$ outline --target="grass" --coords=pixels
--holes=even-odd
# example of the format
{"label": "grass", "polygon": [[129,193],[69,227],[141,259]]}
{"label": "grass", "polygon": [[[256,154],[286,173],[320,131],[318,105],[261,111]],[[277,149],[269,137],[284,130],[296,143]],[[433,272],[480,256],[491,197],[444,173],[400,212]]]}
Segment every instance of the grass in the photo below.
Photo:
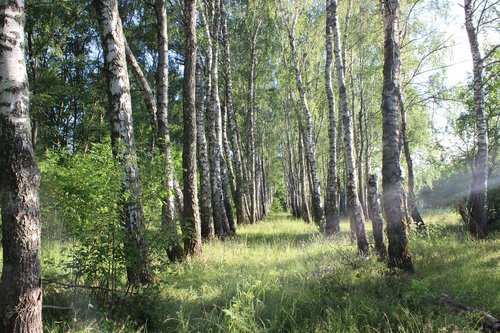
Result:
{"label": "grass", "polygon": [[[423,215],[428,227],[426,234],[411,233],[411,247],[416,273],[411,275],[402,272],[389,270],[374,256],[363,258],[357,257],[355,246],[348,241],[348,221],[342,222],[342,238],[334,240],[319,234],[316,227],[291,218],[284,213],[275,213],[256,225],[239,227],[237,237],[224,241],[215,241],[204,245],[202,256],[190,258],[167,269],[159,270],[156,284],[138,293],[121,296],[113,310],[81,290],[49,288],[45,289],[45,304],[66,304],[70,310],[44,310],[47,331],[52,332],[134,332],[438,332],[476,332],[480,327],[481,316],[452,313],[439,299],[440,293],[447,293],[459,302],[488,311],[494,315],[500,315],[500,250],[500,234],[495,233],[485,240],[471,240],[461,229],[458,215],[445,211],[430,211]],[[45,263],[44,274],[56,275],[61,244],[46,244],[43,253]]]}

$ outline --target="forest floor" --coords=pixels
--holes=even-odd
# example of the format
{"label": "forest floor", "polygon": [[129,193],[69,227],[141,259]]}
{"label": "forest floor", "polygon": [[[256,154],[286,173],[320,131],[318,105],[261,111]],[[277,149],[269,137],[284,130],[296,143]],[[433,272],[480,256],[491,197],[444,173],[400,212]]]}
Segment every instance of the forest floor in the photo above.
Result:
{"label": "forest floor", "polygon": [[[355,246],[349,242],[348,220],[342,220],[342,238],[334,239],[319,234],[317,227],[292,218],[287,213],[274,213],[258,224],[239,228],[237,237],[223,241],[215,241],[205,245],[201,256],[188,259],[160,272],[155,285],[141,292],[121,297],[120,306],[111,311],[90,296],[84,297],[79,290],[70,296],[70,291],[47,288],[44,304],[75,298],[65,316],[60,315],[64,310],[45,308],[44,313],[47,331],[54,332],[276,332],[474,332],[480,329],[482,320],[481,315],[455,313],[441,301],[440,296],[444,292],[461,303],[488,311],[494,316],[500,316],[500,232],[493,233],[485,240],[472,240],[462,229],[458,215],[444,211],[432,211],[423,215],[428,226],[424,235],[411,231],[411,248],[416,274],[390,270],[373,255],[362,258],[357,256]],[[45,262],[52,255],[50,247],[44,251]]]}

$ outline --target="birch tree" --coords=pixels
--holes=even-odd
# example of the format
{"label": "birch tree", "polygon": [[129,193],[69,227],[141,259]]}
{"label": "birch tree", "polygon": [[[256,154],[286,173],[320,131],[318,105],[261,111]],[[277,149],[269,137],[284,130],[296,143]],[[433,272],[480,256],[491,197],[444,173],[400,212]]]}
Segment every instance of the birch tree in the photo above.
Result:
{"label": "birch tree", "polygon": [[141,198],[141,192],[134,135],[129,80],[126,61],[125,40],[121,22],[118,12],[118,5],[116,0],[94,0],[93,3],[97,11],[101,41],[103,47],[104,65],[107,82],[108,106],[111,119],[111,134],[113,153],[123,170],[122,190],[123,214],[126,237],[125,238],[125,248],[128,283],[133,284],[148,284],[151,280],[150,262],[148,257],[149,251],[148,245],[143,235],[145,227],[144,222],[144,213]]}
{"label": "birch tree", "polygon": [[39,196],[40,173],[37,168],[33,146],[29,113],[29,93],[24,48],[25,7],[23,0],[4,1],[0,6],[0,15],[2,22],[0,30],[0,124],[0,203],[2,227],[3,268],[0,289],[0,332],[42,333],[42,304],[41,271],[40,236],[41,232]]}
{"label": "birch tree", "polygon": [[401,182],[400,152],[400,144],[399,140],[400,134],[399,100],[400,92],[400,62],[399,11],[399,4],[397,0],[385,0],[384,5],[384,60],[383,75],[384,79],[382,95],[383,138],[383,155],[382,164],[383,186],[383,199],[385,215],[387,223],[388,247],[388,267],[395,267],[410,271],[414,271],[408,246],[407,223],[404,206],[403,189]]}
{"label": "birch tree", "polygon": [[344,152],[347,175],[347,193],[349,205],[349,212],[350,220],[355,228],[358,250],[360,254],[366,254],[368,251],[368,242],[365,230],[365,218],[358,195],[357,172],[355,165],[353,135],[352,131],[353,125],[353,120],[348,105],[348,100],[347,91],[345,83],[345,72],[343,68],[343,63],[340,52],[341,52],[340,38],[337,15],[337,0],[332,0],[332,21],[334,40],[334,49],[335,61],[339,91],[340,108],[340,112],[342,116],[344,140]]}

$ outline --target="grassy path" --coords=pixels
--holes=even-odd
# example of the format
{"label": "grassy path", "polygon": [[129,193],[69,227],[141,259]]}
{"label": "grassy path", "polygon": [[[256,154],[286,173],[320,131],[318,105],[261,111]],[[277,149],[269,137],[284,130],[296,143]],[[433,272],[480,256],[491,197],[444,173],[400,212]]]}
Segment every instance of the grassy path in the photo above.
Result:
{"label": "grassy path", "polygon": [[[430,230],[426,236],[411,235],[411,248],[415,263],[416,274],[412,276],[387,270],[375,257],[359,258],[353,245],[349,243],[347,235],[348,222],[342,221],[343,238],[335,241],[319,234],[316,227],[291,218],[283,213],[272,215],[257,225],[239,227],[237,236],[230,240],[213,242],[205,246],[202,256],[188,259],[160,276],[157,285],[130,299],[118,317],[127,318],[148,324],[142,328],[150,332],[419,332],[474,332],[481,317],[464,315],[453,315],[439,300],[440,293],[447,293],[462,303],[487,310],[498,317],[500,313],[500,250],[500,237],[498,233],[483,241],[472,241],[461,234],[457,216],[447,213],[435,213],[425,216]],[[106,331],[102,325],[94,331]],[[108,331],[120,331],[114,327]]]}

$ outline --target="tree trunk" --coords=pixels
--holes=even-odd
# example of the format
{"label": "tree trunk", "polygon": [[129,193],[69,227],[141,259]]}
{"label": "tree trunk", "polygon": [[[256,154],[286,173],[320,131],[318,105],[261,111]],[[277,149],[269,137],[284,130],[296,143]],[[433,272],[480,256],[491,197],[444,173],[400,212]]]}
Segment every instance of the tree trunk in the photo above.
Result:
{"label": "tree trunk", "polygon": [[349,204],[350,215],[350,220],[355,226],[358,249],[360,254],[366,254],[368,251],[368,242],[364,226],[365,220],[364,214],[359,199],[357,189],[357,175],[355,166],[353,140],[351,131],[353,127],[351,113],[348,107],[348,98],[345,83],[344,73],[340,51],[341,50],[337,14],[337,0],[332,0],[332,20],[334,39],[334,51],[339,89],[340,109],[343,118],[344,136],[344,151],[347,173],[347,192]]}
{"label": "tree trunk", "polygon": [[250,165],[249,176],[248,180],[249,184],[248,188],[250,200],[250,223],[257,223],[257,194],[256,171],[255,133],[255,78],[256,56],[256,48],[257,38],[260,27],[261,21],[259,20],[254,32],[251,37],[250,44],[250,60],[249,83],[248,117],[248,162]]}
{"label": "tree trunk", "polygon": [[184,204],[184,209],[182,219],[182,226],[184,245],[184,250],[188,253],[197,255],[201,253],[202,247],[200,218],[199,214],[197,185],[196,140],[197,136],[196,119],[196,61],[197,51],[196,28],[196,8],[197,0],[185,0],[185,37],[186,35],[184,70],[183,91],[183,122],[184,130],[182,159],[184,188],[183,192]]}
{"label": "tree trunk", "polygon": [[331,76],[333,52],[332,47],[332,8],[331,0],[326,0],[326,6],[327,10],[326,17],[326,54],[325,77],[326,90],[328,99],[329,121],[329,158],[328,171],[327,186],[325,198],[325,221],[326,219],[325,232],[328,234],[340,235],[340,224],[339,213],[337,203],[338,190],[337,171],[336,129],[335,112],[335,106],[334,93],[332,87],[332,78]]}
{"label": "tree trunk", "polygon": [[408,190],[407,203],[408,211],[416,225],[418,230],[425,229],[425,224],[417,206],[415,190],[414,189],[414,177],[413,162],[411,157],[408,139],[406,131],[406,114],[404,104],[401,95],[399,101],[400,105],[401,119],[401,137],[403,145],[403,149],[407,165],[408,179]]}
{"label": "tree trunk", "polygon": [[488,203],[487,197],[488,181],[488,137],[487,124],[485,112],[484,90],[483,79],[483,60],[481,56],[477,34],[473,19],[474,10],[473,5],[474,1],[470,0],[464,0],[465,20],[465,24],[473,60],[473,94],[474,106],[476,117],[476,124],[477,140],[476,138],[477,153],[475,157],[475,166],[473,174],[471,190],[469,196],[470,218],[465,222],[471,234],[477,237],[484,237],[487,233],[487,225]]}
{"label": "tree trunk", "polygon": [[400,49],[399,26],[399,4],[397,0],[385,0],[384,5],[384,26],[385,38],[384,45],[384,63],[383,74],[384,80],[382,96],[383,136],[383,163],[382,167],[383,183],[383,198],[385,215],[387,223],[388,247],[388,267],[395,267],[410,271],[414,271],[408,246],[407,223],[404,210],[403,191],[401,180],[399,136],[400,128],[399,110],[400,82]]}
{"label": "tree trunk", "polygon": [[166,0],[155,0],[154,6],[157,24],[158,62],[156,76],[157,110],[158,132],[157,136],[158,140],[158,144],[163,157],[166,196],[163,198],[162,211],[162,224],[168,237],[167,254],[171,261],[177,261],[183,258],[184,254],[178,236],[177,223],[175,217],[175,199],[174,176],[174,169],[172,160],[168,118],[168,36],[166,6]]}
{"label": "tree trunk", "polygon": [[94,0],[98,18],[105,62],[105,72],[107,80],[108,104],[111,121],[111,129],[113,152],[123,169],[123,185],[124,223],[126,232],[125,243],[125,252],[127,256],[127,274],[129,284],[148,284],[152,277],[149,258],[149,247],[143,235],[145,227],[137,160],[133,127],[129,80],[126,61],[125,44],[121,21],[118,14],[117,0]]}
{"label": "tree trunk", "polygon": [[210,73],[211,79],[210,100],[208,116],[210,153],[212,201],[214,216],[215,233],[222,238],[225,234],[224,228],[228,223],[224,203],[224,197],[222,179],[222,170],[223,164],[222,160],[221,119],[221,114],[218,78],[219,80],[218,67],[218,42],[220,34],[220,0],[212,0],[207,3],[209,3],[211,14],[211,27],[209,35],[210,45],[212,49],[211,56],[212,56]]}
{"label": "tree trunk", "polygon": [[135,75],[144,94],[144,98],[147,109],[150,115],[151,127],[152,131],[151,136],[151,141],[150,145],[151,155],[153,155],[156,142],[156,136],[158,131],[157,112],[157,107],[153,92],[141,68],[129,46],[126,40],[125,41],[126,55],[128,63],[131,67],[134,74]]}
{"label": "tree trunk", "polygon": [[42,333],[42,303],[40,237],[41,232],[39,194],[40,174],[37,167],[33,146],[29,114],[29,93],[23,42],[25,21],[24,2],[12,0],[0,5],[0,14],[2,21],[0,28],[0,46],[2,50],[0,57],[0,200],[2,227],[3,266],[0,288],[0,331],[18,333]]}
{"label": "tree trunk", "polygon": [[[214,230],[211,187],[210,178],[210,169],[208,157],[207,144],[205,133],[205,128],[204,115],[206,110],[205,95],[205,86],[202,77],[201,56],[198,56],[197,69],[197,87],[196,91],[197,95],[197,110],[196,114],[197,120],[197,141],[199,169],[200,189],[199,196],[201,223],[201,233],[203,239],[212,239],[214,236]],[[209,64],[208,59],[212,56],[208,55],[207,58],[207,68]]]}
{"label": "tree trunk", "polygon": [[312,207],[313,219],[317,225],[323,228],[325,223],[325,218],[323,209],[321,205],[321,193],[319,179],[317,171],[315,152],[315,147],[313,137],[313,133],[311,115],[308,105],[302,81],[302,78],[299,66],[299,60],[294,39],[294,26],[288,31],[290,44],[295,70],[297,88],[299,92],[303,110],[305,123],[304,133],[304,141],[306,153],[306,156],[311,174],[313,192],[311,197],[312,199]]}
{"label": "tree trunk", "polygon": [[384,239],[383,220],[379,199],[377,188],[377,179],[376,175],[372,174],[368,176],[368,184],[367,182],[368,190],[368,206],[370,218],[372,222],[372,226],[375,244],[376,251],[377,251],[381,259],[385,259],[387,255],[386,247]]}
{"label": "tree trunk", "polygon": [[224,56],[224,66],[226,82],[227,121],[229,126],[229,134],[232,151],[232,161],[234,168],[236,179],[235,193],[234,197],[238,224],[247,224],[249,221],[245,213],[244,204],[244,182],[242,164],[242,153],[240,144],[237,124],[233,101],[232,82],[231,57],[229,39],[229,34],[227,28],[227,14],[225,9],[222,14],[223,16],[222,32],[223,36]]}

